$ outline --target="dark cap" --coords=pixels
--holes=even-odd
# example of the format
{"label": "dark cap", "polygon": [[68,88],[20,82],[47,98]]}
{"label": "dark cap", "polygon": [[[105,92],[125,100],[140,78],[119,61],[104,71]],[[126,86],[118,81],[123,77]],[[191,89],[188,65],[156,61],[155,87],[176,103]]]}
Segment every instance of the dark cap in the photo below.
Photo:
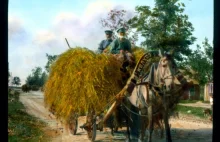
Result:
{"label": "dark cap", "polygon": [[107,34],[111,34],[114,33],[110,30],[106,30],[105,33]]}
{"label": "dark cap", "polygon": [[125,33],[126,29],[123,27],[122,27],[118,29],[117,32],[117,33],[121,32]]}

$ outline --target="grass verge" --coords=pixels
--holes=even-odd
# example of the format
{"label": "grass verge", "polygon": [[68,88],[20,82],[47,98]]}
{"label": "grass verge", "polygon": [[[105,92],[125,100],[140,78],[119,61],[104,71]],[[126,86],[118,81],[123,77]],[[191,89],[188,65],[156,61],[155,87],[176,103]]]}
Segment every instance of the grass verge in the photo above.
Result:
{"label": "grass verge", "polygon": [[177,105],[176,109],[179,113],[186,114],[190,116],[195,116],[203,119],[207,119],[207,117],[203,115],[205,114],[203,112],[204,108],[200,107],[195,107],[187,106]]}
{"label": "grass verge", "polygon": [[183,104],[190,103],[195,103],[199,102],[206,103],[211,103],[209,101],[199,100],[180,100],[179,103],[185,103]]}
{"label": "grass verge", "polygon": [[23,142],[21,141],[30,142],[45,142],[49,141],[49,139],[45,134],[43,129],[47,126],[46,123],[45,123],[34,117],[25,112],[25,108],[23,104],[19,101],[19,92],[14,91],[16,92],[12,93],[14,94],[8,93],[8,142]]}
{"label": "grass verge", "polygon": [[180,100],[179,103],[185,103],[183,104],[188,103],[195,103],[200,101],[198,100]]}

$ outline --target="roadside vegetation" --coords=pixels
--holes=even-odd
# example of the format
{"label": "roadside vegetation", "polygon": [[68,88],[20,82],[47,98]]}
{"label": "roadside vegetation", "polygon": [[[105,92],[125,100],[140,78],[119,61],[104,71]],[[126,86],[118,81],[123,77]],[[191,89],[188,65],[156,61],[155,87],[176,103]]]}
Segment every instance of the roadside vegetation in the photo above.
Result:
{"label": "roadside vegetation", "polygon": [[177,111],[181,114],[187,115],[190,116],[194,116],[198,117],[202,119],[206,119],[210,116],[204,116],[204,111],[203,113],[204,109],[205,108],[199,107],[195,107],[187,106],[177,105],[176,111]]}
{"label": "roadside vegetation", "polygon": [[191,103],[195,103],[199,102],[206,103],[211,103],[209,101],[199,100],[180,100],[179,103],[184,103],[182,104]]}
{"label": "roadside vegetation", "polygon": [[34,117],[30,115],[25,112],[25,108],[23,104],[19,101],[19,94],[21,94],[17,91],[9,91],[8,94],[8,142],[19,142],[23,141],[32,142],[40,142],[40,141],[44,142],[49,141],[48,135],[47,137],[44,132],[44,128],[47,126],[46,123],[45,123]]}
{"label": "roadside vegetation", "polygon": [[196,103],[200,101],[201,100],[180,100],[179,103],[185,103],[183,104],[190,103]]}

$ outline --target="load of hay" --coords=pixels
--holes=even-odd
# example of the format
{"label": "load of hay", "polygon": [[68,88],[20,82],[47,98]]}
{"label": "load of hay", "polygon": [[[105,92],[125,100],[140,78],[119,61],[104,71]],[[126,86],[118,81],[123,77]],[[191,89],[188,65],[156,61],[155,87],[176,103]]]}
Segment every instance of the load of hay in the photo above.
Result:
{"label": "load of hay", "polygon": [[[66,51],[58,57],[56,61],[52,65],[50,74],[44,88],[45,102],[46,106],[50,108],[52,105],[54,110],[57,117],[66,120],[74,113],[85,114],[89,109],[93,108],[97,112],[103,111],[105,109],[106,105],[114,100],[116,94],[121,91],[122,87],[120,84],[121,82],[121,74],[120,69],[121,65],[112,55],[98,54],[86,48],[76,47]],[[133,51],[136,58],[137,62],[144,53],[144,50],[141,48],[137,48]]]}

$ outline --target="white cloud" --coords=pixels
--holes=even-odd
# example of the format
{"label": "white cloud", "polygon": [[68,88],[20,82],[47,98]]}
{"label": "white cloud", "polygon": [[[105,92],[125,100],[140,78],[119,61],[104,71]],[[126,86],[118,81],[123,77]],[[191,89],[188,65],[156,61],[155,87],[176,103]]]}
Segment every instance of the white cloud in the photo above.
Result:
{"label": "white cloud", "polygon": [[[96,50],[100,41],[105,38],[104,30],[108,29],[107,28],[103,28],[100,22],[101,18],[105,18],[110,10],[113,9],[126,9],[122,6],[116,4],[110,1],[103,1],[99,0],[94,2],[89,3],[85,9],[83,14],[79,16],[80,15],[76,15],[72,12],[62,12],[56,15],[53,21],[51,29],[50,29],[46,32],[44,32],[44,35],[39,37],[39,35],[43,35],[38,32],[36,37],[34,41],[42,41],[39,43],[45,43],[45,47],[46,46],[50,45],[47,43],[51,43],[50,46],[52,47],[60,45],[64,46],[66,49],[67,45],[65,42],[65,38],[67,38],[69,42],[70,46],[79,46],[86,47],[92,50]],[[125,15],[125,18],[130,18],[133,14],[132,10],[127,10],[128,15]],[[54,42],[49,42],[52,41]],[[57,43],[59,42],[60,44]]]}
{"label": "white cloud", "polygon": [[8,32],[9,40],[15,40],[20,41],[18,40],[22,41],[20,40],[24,41],[28,36],[27,36],[28,34],[24,27],[23,22],[20,18],[16,17],[9,16],[8,21]]}
{"label": "white cloud", "polygon": [[8,30],[9,38],[12,37],[12,36],[24,31],[24,28],[23,28],[21,19],[20,19],[16,17],[9,17],[8,21],[9,29]]}

